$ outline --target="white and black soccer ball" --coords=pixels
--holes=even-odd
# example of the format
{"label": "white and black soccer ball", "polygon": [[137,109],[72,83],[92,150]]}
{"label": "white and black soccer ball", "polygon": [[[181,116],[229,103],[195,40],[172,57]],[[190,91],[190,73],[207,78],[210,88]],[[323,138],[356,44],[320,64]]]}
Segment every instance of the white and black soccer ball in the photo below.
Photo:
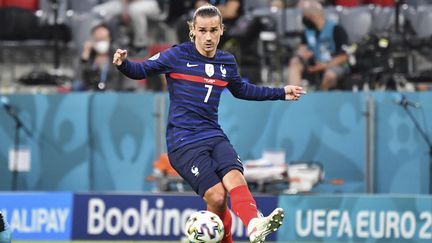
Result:
{"label": "white and black soccer ball", "polygon": [[219,243],[223,239],[224,233],[224,228],[223,223],[219,217],[215,214],[209,211],[202,210],[191,214],[187,221],[185,225],[185,233],[190,243]]}

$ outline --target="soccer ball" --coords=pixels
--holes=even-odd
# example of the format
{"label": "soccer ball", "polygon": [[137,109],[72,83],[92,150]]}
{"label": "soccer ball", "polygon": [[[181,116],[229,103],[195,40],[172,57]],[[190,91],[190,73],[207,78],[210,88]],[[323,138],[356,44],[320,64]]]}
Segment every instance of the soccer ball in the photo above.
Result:
{"label": "soccer ball", "polygon": [[204,211],[199,211],[194,213],[190,215],[185,225],[185,233],[190,243],[219,243],[222,239],[224,235],[224,227],[222,222],[220,218],[215,214],[209,211],[202,210]]}

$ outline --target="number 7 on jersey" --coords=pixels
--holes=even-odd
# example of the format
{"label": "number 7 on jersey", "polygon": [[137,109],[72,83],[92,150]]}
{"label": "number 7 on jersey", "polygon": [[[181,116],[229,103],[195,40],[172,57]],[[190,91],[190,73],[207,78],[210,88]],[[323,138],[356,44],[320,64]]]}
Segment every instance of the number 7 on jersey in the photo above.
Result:
{"label": "number 7 on jersey", "polygon": [[206,84],[205,86],[208,90],[207,91],[206,98],[205,96],[204,102],[207,103],[211,93],[213,86],[211,85]]}

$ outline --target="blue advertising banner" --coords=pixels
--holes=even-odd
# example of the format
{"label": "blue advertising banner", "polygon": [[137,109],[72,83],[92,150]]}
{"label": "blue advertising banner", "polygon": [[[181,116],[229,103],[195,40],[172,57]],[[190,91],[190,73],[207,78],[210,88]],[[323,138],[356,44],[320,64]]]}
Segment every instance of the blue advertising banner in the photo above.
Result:
{"label": "blue advertising banner", "polygon": [[432,241],[432,196],[413,196],[409,197],[397,196],[359,196],[350,195],[332,196],[283,196],[279,197],[279,203],[286,211],[286,218],[284,224],[278,232],[278,240],[284,242],[288,241],[303,242],[319,241],[326,242],[371,242],[388,243],[405,242],[428,243]]}
{"label": "blue advertising banner", "polygon": [[[72,239],[77,240],[160,240],[166,241],[175,240],[181,240],[184,236],[184,225],[190,214],[196,211],[205,209],[205,205],[202,199],[195,195],[172,195],[154,194],[150,195],[98,194],[77,194],[74,199],[74,215]],[[269,196],[255,197],[262,213],[267,214],[277,206],[277,197]],[[247,240],[245,230],[242,223],[237,217],[233,217],[233,221],[232,232],[234,240]],[[274,234],[267,239],[273,241],[277,238]]]}
{"label": "blue advertising banner", "polygon": [[0,193],[0,209],[4,214],[10,226],[14,240],[71,240],[71,222],[73,213],[72,206],[73,193]]}

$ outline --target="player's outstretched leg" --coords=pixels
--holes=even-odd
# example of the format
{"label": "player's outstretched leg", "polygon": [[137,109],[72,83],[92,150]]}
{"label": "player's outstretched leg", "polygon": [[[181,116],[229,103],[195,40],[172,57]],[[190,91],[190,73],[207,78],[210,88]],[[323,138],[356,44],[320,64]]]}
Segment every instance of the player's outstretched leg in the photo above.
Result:
{"label": "player's outstretched leg", "polygon": [[284,210],[281,208],[276,208],[270,215],[266,217],[262,217],[258,211],[256,205],[256,203],[249,190],[247,185],[241,185],[234,188],[229,192],[231,201],[231,207],[234,213],[242,220],[243,224],[247,227],[248,231],[249,238],[252,243],[260,243],[264,242],[266,236],[272,232],[276,231],[282,223],[284,216]]}
{"label": "player's outstretched leg", "polygon": [[284,210],[281,208],[276,208],[271,214],[266,217],[260,217],[254,218],[249,222],[248,227],[248,232],[249,238],[251,243],[261,243],[265,241],[265,237],[271,233],[276,231],[282,224],[284,217]]}

